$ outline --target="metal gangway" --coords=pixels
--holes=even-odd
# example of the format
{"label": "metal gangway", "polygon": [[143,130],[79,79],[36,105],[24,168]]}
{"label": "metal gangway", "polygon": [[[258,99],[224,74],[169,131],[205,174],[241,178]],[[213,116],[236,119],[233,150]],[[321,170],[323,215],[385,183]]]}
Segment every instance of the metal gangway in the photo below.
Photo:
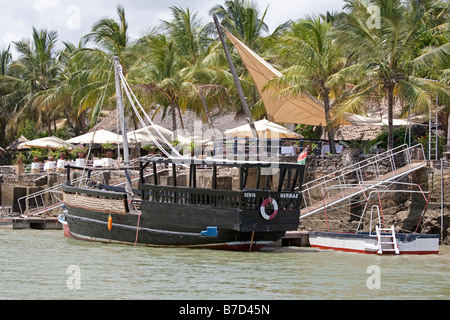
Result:
{"label": "metal gangway", "polygon": [[351,165],[319,178],[303,185],[302,195],[304,208],[300,209],[302,213],[299,219],[302,219],[319,212],[326,211],[328,208],[339,205],[351,205],[354,198],[363,195],[367,199],[367,194],[373,194],[373,190],[377,188],[387,188],[409,174],[427,165],[423,146],[420,144],[409,147],[406,144],[401,146],[376,155],[360,162]]}

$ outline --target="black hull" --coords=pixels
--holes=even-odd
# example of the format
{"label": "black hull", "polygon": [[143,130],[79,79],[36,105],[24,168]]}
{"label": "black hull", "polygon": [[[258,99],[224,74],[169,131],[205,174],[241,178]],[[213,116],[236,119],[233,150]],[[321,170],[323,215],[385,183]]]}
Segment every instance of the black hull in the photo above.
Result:
{"label": "black hull", "polygon": [[[298,230],[300,199],[296,186],[300,190],[304,167],[293,164],[280,164],[277,190],[253,189],[246,188],[249,171],[254,165],[257,169],[256,186],[260,188],[263,181],[265,186],[269,186],[272,178],[261,174],[261,164],[239,164],[240,180],[239,191],[218,189],[216,181],[217,171],[217,164],[213,164],[213,169],[205,172],[212,175],[212,189],[196,188],[196,163],[190,163],[189,186],[177,186],[176,166],[172,164],[172,186],[160,185],[160,178],[157,174],[156,163],[142,160],[140,164],[140,184],[138,190],[132,190],[135,196],[132,203],[128,203],[128,197],[123,188],[97,184],[95,188],[71,186],[70,179],[63,186],[65,209],[65,219],[71,235],[79,239],[102,242],[163,247],[184,247],[241,250],[257,250],[282,238],[287,231]],[[144,172],[149,164],[153,164],[153,177],[145,180]]]}
{"label": "black hull", "polygon": [[65,213],[65,218],[70,232],[70,236],[81,240],[111,243],[157,247],[179,247],[216,249],[220,250],[255,251],[260,249],[282,238],[285,234],[285,232],[242,232],[234,230],[219,229],[216,236],[201,235],[207,228],[202,229],[186,228],[179,227],[174,230],[169,230],[155,229],[155,225],[150,225],[149,220],[145,213],[140,216],[137,214],[129,214],[125,216],[117,215],[112,216],[113,219],[111,231],[108,228],[108,222],[109,214],[90,211],[78,208],[68,208]]}

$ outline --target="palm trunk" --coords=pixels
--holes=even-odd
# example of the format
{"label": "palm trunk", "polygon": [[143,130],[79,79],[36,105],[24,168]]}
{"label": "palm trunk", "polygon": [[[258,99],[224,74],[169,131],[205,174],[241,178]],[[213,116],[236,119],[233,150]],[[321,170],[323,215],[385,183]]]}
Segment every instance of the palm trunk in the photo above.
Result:
{"label": "palm trunk", "polygon": [[87,132],[86,123],[86,118],[85,111],[82,111],[80,114],[80,115],[78,119],[80,127],[82,132],[85,133]]}
{"label": "palm trunk", "polygon": [[446,148],[447,150],[445,151],[449,152],[450,150],[450,111],[448,115],[447,130],[447,143]]}
{"label": "palm trunk", "polygon": [[335,132],[332,126],[330,112],[330,108],[329,91],[325,89],[322,95],[322,97],[324,102],[326,122],[327,127],[326,128],[330,145],[330,151],[332,154],[336,154],[335,139]]}
{"label": "palm trunk", "polygon": [[172,117],[172,129],[174,133],[174,137],[176,140],[177,136],[177,122],[176,115],[177,109],[175,104],[173,103],[170,104],[170,105]]}
{"label": "palm trunk", "polygon": [[176,108],[178,112],[180,120],[180,125],[182,130],[184,131],[184,129],[185,129],[183,120],[181,110],[179,106],[178,102],[175,103],[176,107]]}
{"label": "palm trunk", "polygon": [[52,124],[51,120],[50,116],[49,118],[48,116],[47,123],[48,137],[51,137],[52,135],[51,122]]}
{"label": "palm trunk", "polygon": [[[199,93],[203,106],[206,117],[210,128],[214,133],[214,127],[213,122],[208,109],[205,97],[204,98],[203,88],[200,87],[199,89]],[[212,138],[213,142],[215,139],[215,135],[213,135]]]}
{"label": "palm trunk", "polygon": [[390,85],[388,88],[388,141],[387,146],[388,150],[390,150],[394,148],[394,134],[393,119],[394,91],[394,86]]}

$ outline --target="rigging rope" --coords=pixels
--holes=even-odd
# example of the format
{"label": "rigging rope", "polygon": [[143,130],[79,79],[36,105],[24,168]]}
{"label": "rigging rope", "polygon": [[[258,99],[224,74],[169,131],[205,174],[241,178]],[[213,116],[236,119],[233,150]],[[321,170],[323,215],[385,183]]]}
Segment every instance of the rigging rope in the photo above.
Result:
{"label": "rigging rope", "polygon": [[[99,112],[98,114],[100,115],[103,108],[103,104],[106,96],[107,90],[110,80],[114,65],[112,64],[109,72],[107,81],[104,92],[101,99]],[[86,157],[86,160],[89,159],[90,155],[91,155],[92,147],[94,143],[95,137],[97,131],[94,131],[90,142],[89,147],[88,153]],[[82,172],[82,175],[81,175],[83,178],[86,172],[86,167],[85,167]],[[98,125],[100,117],[98,116],[97,115],[96,125]],[[80,186],[82,183],[83,179],[80,180]]]}
{"label": "rigging rope", "polygon": [[163,141],[172,151],[177,157],[181,157],[181,155],[165,137],[160,131],[145,111],[137,98],[131,89],[122,72],[118,72],[120,77],[127,96],[138,119],[143,126],[144,129],[158,148],[168,157],[170,158],[172,157],[160,144],[145,124],[139,112],[136,107],[135,102],[150,124],[155,131],[160,137]]}

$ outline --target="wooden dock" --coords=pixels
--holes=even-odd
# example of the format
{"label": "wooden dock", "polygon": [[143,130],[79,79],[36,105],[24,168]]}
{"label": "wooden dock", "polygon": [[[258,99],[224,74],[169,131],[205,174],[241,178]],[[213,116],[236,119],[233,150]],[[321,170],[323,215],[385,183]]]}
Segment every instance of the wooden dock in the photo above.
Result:
{"label": "wooden dock", "polygon": [[304,247],[308,247],[310,246],[309,241],[309,232],[307,231],[288,231],[284,237],[282,239],[282,246],[291,246]]}
{"label": "wooden dock", "polygon": [[56,217],[45,218],[31,217],[25,217],[23,218],[4,218],[0,219],[0,228],[10,228],[14,230],[32,229],[43,230],[62,230],[63,228]]}

